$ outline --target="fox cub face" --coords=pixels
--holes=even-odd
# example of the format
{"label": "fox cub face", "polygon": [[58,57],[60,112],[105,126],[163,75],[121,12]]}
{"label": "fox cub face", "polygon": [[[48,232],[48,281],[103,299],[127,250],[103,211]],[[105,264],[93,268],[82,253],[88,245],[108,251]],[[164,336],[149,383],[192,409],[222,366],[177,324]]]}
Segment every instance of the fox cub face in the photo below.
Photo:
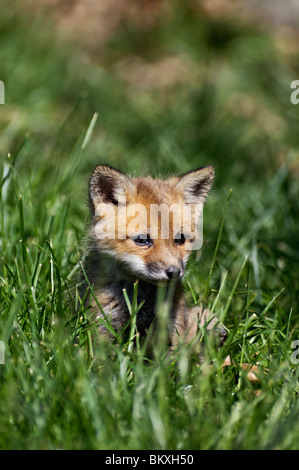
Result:
{"label": "fox cub face", "polygon": [[89,195],[93,218],[90,234],[99,253],[106,257],[106,262],[117,279],[122,276],[126,279],[130,277],[153,283],[166,282],[179,279],[183,276],[188,258],[192,250],[201,247],[201,235],[197,229],[200,224],[203,206],[212,185],[214,177],[214,168],[210,166],[198,169],[182,175],[164,181],[147,177],[132,178],[117,170],[107,165],[97,165],[91,176],[89,186]]}

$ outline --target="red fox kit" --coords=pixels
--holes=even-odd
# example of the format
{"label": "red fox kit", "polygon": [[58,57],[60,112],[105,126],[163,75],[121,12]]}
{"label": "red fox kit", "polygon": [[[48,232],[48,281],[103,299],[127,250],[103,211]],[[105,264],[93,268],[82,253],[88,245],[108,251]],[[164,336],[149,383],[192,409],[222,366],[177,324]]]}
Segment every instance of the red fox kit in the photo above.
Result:
{"label": "red fox kit", "polygon": [[[89,186],[89,194],[92,217],[90,232],[91,245],[85,271],[94,295],[89,296],[96,318],[106,318],[118,333],[129,323],[130,316],[123,292],[125,288],[128,296],[132,296],[134,283],[138,279],[138,303],[145,302],[137,314],[136,325],[141,338],[147,333],[151,325],[155,324],[157,312],[157,290],[160,285],[172,286],[173,293],[168,317],[169,346],[173,346],[181,336],[190,340],[197,331],[199,321],[202,325],[206,319],[205,312],[187,308],[181,283],[191,250],[201,247],[201,238],[196,227],[200,222],[203,206],[213,183],[214,171],[212,166],[197,169],[188,173],[165,180],[142,177],[132,178],[107,165],[97,165],[91,176]],[[102,321],[99,325],[100,332],[107,333]]]}

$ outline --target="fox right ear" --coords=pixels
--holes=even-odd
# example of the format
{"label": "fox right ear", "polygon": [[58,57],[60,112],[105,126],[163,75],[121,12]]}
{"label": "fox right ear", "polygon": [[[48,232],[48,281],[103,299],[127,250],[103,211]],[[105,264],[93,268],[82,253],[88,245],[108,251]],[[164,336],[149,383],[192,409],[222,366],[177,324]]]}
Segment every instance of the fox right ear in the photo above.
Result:
{"label": "fox right ear", "polygon": [[111,203],[116,205],[122,199],[126,197],[127,192],[132,184],[130,178],[123,173],[107,165],[102,165],[100,164],[95,167],[92,173],[89,183],[89,196],[91,208],[95,210],[98,204],[103,203]]}
{"label": "fox right ear", "polygon": [[186,203],[200,203],[203,205],[208,195],[213,183],[215,172],[213,166],[206,166],[208,167],[203,167],[185,174],[181,175],[180,179],[176,186],[177,189],[181,192]]}

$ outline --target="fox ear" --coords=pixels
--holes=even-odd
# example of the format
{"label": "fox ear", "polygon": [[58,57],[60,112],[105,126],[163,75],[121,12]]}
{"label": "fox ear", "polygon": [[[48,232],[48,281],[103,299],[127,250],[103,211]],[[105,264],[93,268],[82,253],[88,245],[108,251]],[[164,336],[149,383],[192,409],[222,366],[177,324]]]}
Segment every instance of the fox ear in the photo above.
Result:
{"label": "fox ear", "polygon": [[97,165],[93,171],[89,183],[89,196],[91,208],[95,209],[99,203],[111,203],[116,205],[121,199],[125,198],[127,192],[132,185],[130,178],[123,173],[107,165]]}
{"label": "fox ear", "polygon": [[213,183],[215,172],[213,166],[207,166],[190,172],[182,175],[175,187],[182,193],[183,197],[185,203],[200,203],[203,205],[209,193]]}

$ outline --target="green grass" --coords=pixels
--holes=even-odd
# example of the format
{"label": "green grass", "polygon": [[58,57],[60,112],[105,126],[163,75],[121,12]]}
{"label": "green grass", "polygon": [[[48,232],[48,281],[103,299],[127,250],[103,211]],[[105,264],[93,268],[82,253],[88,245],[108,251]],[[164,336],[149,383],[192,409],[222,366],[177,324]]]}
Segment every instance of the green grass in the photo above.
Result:
{"label": "green grass", "polygon": [[[5,449],[299,449],[298,365],[292,362],[292,341],[298,340],[299,241],[298,132],[298,109],[290,103],[290,82],[296,78],[296,60],[286,66],[269,36],[250,25],[237,27],[237,22],[225,20],[215,24],[211,18],[197,15],[190,6],[175,6],[173,14],[154,25],[137,47],[136,40],[142,32],[136,24],[122,25],[94,61],[84,61],[77,48],[54,35],[53,27],[44,28],[44,17],[28,18],[17,1],[14,8],[4,6],[0,21],[1,41],[1,78],[6,86],[6,104],[0,106],[0,122],[3,130],[0,137],[0,338],[5,348],[5,364],[0,364],[0,448]],[[132,348],[133,327],[128,343],[117,345],[92,344],[93,322],[76,295],[76,279],[81,270],[82,246],[88,220],[87,181],[94,164],[104,162],[133,173],[164,174],[186,171],[212,162],[216,168],[216,180],[204,213],[204,247],[200,258],[193,253],[185,283],[186,293],[191,305],[203,302],[226,324],[228,340],[220,352],[204,333],[205,362],[198,364],[187,347],[181,349],[171,362],[166,356],[163,344],[159,344],[151,361],[144,361],[143,350]],[[153,61],[174,54],[192,61],[200,76],[197,81],[178,83],[165,89],[133,89],[117,75],[115,64],[121,59],[134,53],[144,60]],[[257,364],[260,370],[259,394],[241,367],[245,363]],[[223,369],[222,363],[228,353],[235,366]],[[138,308],[134,299],[127,299],[133,318]]]}

